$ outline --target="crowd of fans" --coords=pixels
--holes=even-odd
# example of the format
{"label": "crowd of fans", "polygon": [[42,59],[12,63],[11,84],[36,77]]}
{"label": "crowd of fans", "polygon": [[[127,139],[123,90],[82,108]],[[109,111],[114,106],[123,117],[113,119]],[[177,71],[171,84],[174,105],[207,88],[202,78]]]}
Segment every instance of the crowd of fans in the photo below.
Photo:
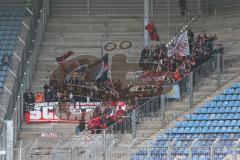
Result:
{"label": "crowd of fans", "polygon": [[158,46],[151,48],[143,48],[139,62],[139,66],[142,70],[147,71],[162,73],[167,73],[166,80],[167,83],[172,83],[181,79],[188,76],[189,73],[208,60],[218,53],[223,54],[223,49],[221,44],[216,44],[217,36],[210,34],[208,37],[205,32],[197,36],[196,41],[194,41],[194,33],[190,30],[188,30],[188,34],[189,48],[190,55],[184,56],[177,54],[170,56],[168,54],[168,48],[164,45]]}
{"label": "crowd of fans", "polygon": [[[165,44],[151,48],[143,48],[139,62],[139,67],[143,72],[140,82],[136,83],[130,82],[126,80],[112,79],[110,87],[105,85],[104,82],[98,81],[86,81],[80,77],[71,77],[65,78],[61,81],[54,79],[49,82],[50,83],[43,86],[44,92],[38,92],[35,96],[28,90],[24,95],[25,103],[44,102],[66,101],[74,103],[80,101],[88,102],[95,101],[117,101],[122,100],[126,102],[131,109],[123,110],[119,107],[105,107],[103,111],[99,108],[96,108],[88,124],[88,128],[94,133],[99,133],[98,130],[109,126],[115,122],[126,113],[127,113],[136,105],[138,100],[148,97],[151,97],[160,93],[164,90],[163,85],[166,84],[172,84],[186,77],[188,77],[189,73],[217,54],[221,54],[222,56],[224,50],[221,44],[216,44],[217,36],[210,34],[208,37],[205,32],[194,38],[194,33],[188,29],[189,55],[176,54],[169,56],[167,47]],[[80,131],[83,129],[79,125],[78,130]]]}
{"label": "crowd of fans", "polygon": [[[190,55],[184,56],[177,54],[170,56],[168,54],[168,48],[164,45],[157,46],[152,48],[144,48],[141,53],[141,56],[139,62],[139,67],[145,72],[140,83],[130,83],[129,81],[117,79],[113,79],[111,82],[111,89],[107,88],[102,82],[96,81],[85,81],[79,77],[69,77],[61,81],[55,79],[51,80],[49,84],[45,84],[43,88],[45,93],[38,92],[35,96],[35,102],[71,101],[73,102],[80,101],[87,101],[86,97],[93,97],[96,99],[90,98],[90,101],[95,101],[99,100],[106,101],[113,101],[122,100],[126,101],[130,104],[134,104],[136,97],[150,97],[162,92],[163,90],[162,85],[167,84],[172,84],[188,76],[190,72],[205,62],[218,53],[223,54],[223,48],[221,44],[216,44],[217,36],[210,34],[208,37],[205,32],[198,35],[194,42],[194,33],[190,30],[188,30],[189,44]],[[151,77],[163,77],[156,79]],[[26,102],[30,101],[26,98],[25,98]],[[147,78],[143,78],[145,75]]]}
{"label": "crowd of fans", "polygon": [[[103,129],[107,128],[116,122],[118,122],[123,116],[128,114],[131,113],[132,109],[133,108],[129,106],[125,108],[125,110],[120,106],[112,106],[106,105],[108,106],[103,107],[101,111],[100,107],[96,107],[94,111],[92,116],[88,122],[88,129],[91,130],[91,133],[100,133],[102,130]],[[116,129],[121,130],[123,133],[123,125],[124,121],[123,121],[119,124],[123,124],[117,127],[120,127],[118,128],[113,128]],[[129,118],[128,116],[128,120],[130,120]]]}

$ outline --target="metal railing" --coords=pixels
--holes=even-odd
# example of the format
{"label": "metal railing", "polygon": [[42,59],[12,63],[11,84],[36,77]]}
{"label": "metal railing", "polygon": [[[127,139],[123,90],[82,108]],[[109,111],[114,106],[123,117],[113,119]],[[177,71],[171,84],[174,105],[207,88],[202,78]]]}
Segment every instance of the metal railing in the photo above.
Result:
{"label": "metal railing", "polygon": [[[102,130],[104,151],[96,151],[96,155],[101,156],[104,154],[105,157],[115,154],[109,152],[113,151],[106,146],[111,146],[113,140],[120,141],[124,134],[122,133],[127,133],[131,134],[130,137],[136,137],[137,127],[137,123],[141,123],[141,121],[145,119],[149,119],[158,117],[159,118],[163,118],[162,124],[165,124],[165,114],[165,109],[164,102],[162,98],[157,96],[147,101],[138,107],[133,113],[126,116],[119,120],[114,124],[108,128],[104,130]],[[202,78],[210,75],[216,68],[215,61],[212,61],[207,64],[200,66],[197,70],[193,72],[193,86],[197,85],[195,83],[198,77]],[[30,85],[32,73],[34,69],[34,63],[30,62],[36,62],[37,54],[35,54],[30,57],[31,59],[28,64],[30,69],[26,72],[25,76],[24,81],[27,85],[22,87],[22,93],[24,93],[25,89]],[[45,23],[40,20],[41,24],[39,30],[38,28],[39,37],[43,34],[39,34],[44,31],[44,25]],[[189,92],[187,88],[181,88],[180,86],[181,90],[181,95],[187,95]],[[187,86],[188,82],[187,79],[185,79],[181,81],[180,80],[179,85]],[[42,13],[45,13],[44,8],[40,17],[45,21],[48,16]],[[63,149],[62,153],[68,153],[70,157],[75,151],[70,151]],[[37,53],[39,49],[40,37],[37,44],[36,53]],[[135,152],[127,154],[132,156]],[[208,70],[208,67],[212,67],[211,71]],[[76,148],[76,153],[79,149]],[[165,148],[166,151],[169,148]],[[136,152],[138,150],[136,147]],[[60,153],[59,151],[55,153]]]}
{"label": "metal railing", "polygon": [[[7,110],[7,113],[4,120],[13,120],[13,127],[14,131],[13,136],[14,134],[13,144],[16,145],[17,143],[17,138],[21,128],[21,124],[23,117],[23,94],[30,86],[32,76],[37,56],[39,51],[40,45],[42,38],[42,33],[43,33],[47,18],[49,9],[48,10],[49,5],[49,1],[32,1],[32,8],[25,7],[25,16],[26,22],[22,21],[22,24],[27,28],[25,32],[26,36],[26,40],[23,40],[24,44],[22,48],[22,56],[19,58],[21,59],[16,69],[16,78],[13,84],[12,94],[10,98]],[[6,128],[2,128],[2,133],[6,133]],[[3,140],[6,141],[6,139]],[[6,143],[8,142],[3,142]]]}
{"label": "metal railing", "polygon": [[[56,149],[53,153],[53,160],[58,160],[69,159],[76,160],[80,158],[88,160],[93,160],[97,159],[102,160],[109,159],[107,160],[117,159],[121,160],[138,159],[152,159],[156,158],[165,159],[175,159],[180,158],[194,159],[203,158],[211,160],[218,159],[222,159],[226,158],[232,160],[236,160],[240,157],[239,150],[239,139],[235,138],[227,138],[205,139],[175,139],[171,141],[164,141],[165,145],[158,145],[151,142],[151,139],[143,139],[138,139],[133,142],[130,147],[115,147],[115,150],[113,152],[112,148],[115,143],[110,144],[105,151],[100,147],[96,147],[88,146],[86,142],[84,147],[82,146],[83,142],[82,140],[76,140],[64,142],[68,144],[60,143],[63,145],[59,148],[54,148]],[[141,141],[148,141],[150,142],[146,145],[141,144]],[[162,141],[167,139],[159,139]],[[201,142],[209,142],[205,144]],[[69,145],[71,141],[71,147]],[[184,143],[178,143],[182,141]]]}
{"label": "metal railing", "polygon": [[[177,117],[180,115],[167,113],[168,110],[170,109],[167,103],[172,102],[166,99],[164,93],[160,96],[156,96],[151,98],[141,99],[137,102],[137,106],[129,113],[125,116],[118,119],[116,122],[105,129],[96,130],[95,134],[97,131],[100,138],[98,144],[100,148],[96,147],[90,148],[92,147],[75,147],[67,149],[58,149],[58,147],[54,147],[54,155],[56,155],[56,159],[60,155],[68,156],[68,158],[77,159],[75,158],[79,156],[80,152],[84,158],[89,157],[87,153],[91,153],[91,157],[95,157],[97,156],[101,159],[114,159],[114,157],[118,157],[120,159],[128,159],[132,157],[141,150],[141,147],[135,146],[127,147],[117,147],[117,143],[122,143],[122,139],[123,140],[129,139],[129,143],[130,142],[137,137],[139,125],[145,122],[143,121],[150,122],[153,120],[159,120],[159,127],[164,127]],[[195,70],[194,78],[200,79],[208,76],[216,70],[216,57],[213,57],[203,64],[196,69]],[[163,157],[173,157],[177,156],[175,148],[171,148],[171,145],[166,147],[161,147],[164,152]],[[185,89],[180,89],[181,96],[180,99],[184,98],[187,95],[191,94],[191,93],[188,87],[184,88]],[[189,77],[187,77],[176,83],[179,85],[183,85],[187,86]],[[149,146],[142,147],[147,149],[146,153],[150,153],[159,147],[154,147],[147,145]],[[185,109],[186,111],[190,110],[192,106],[186,106]],[[191,156],[190,151],[188,155],[182,154],[184,157]],[[153,157],[152,154],[148,154],[149,157]],[[169,138],[169,143],[173,142]],[[186,98],[190,99],[191,95]],[[188,147],[183,148],[188,150]],[[196,82],[194,86],[197,86]],[[167,154],[165,154],[165,150]]]}
{"label": "metal railing", "polygon": [[[168,159],[182,158],[193,159],[204,158],[212,160],[217,159],[222,159],[227,158],[232,160],[236,160],[239,155],[239,139],[231,139],[233,138],[225,139],[183,139],[175,139],[172,141],[165,141],[165,145],[152,145],[155,143],[151,143],[151,140],[142,138],[134,141],[130,147],[116,147],[115,151],[110,150],[111,146],[108,147],[108,150],[106,150],[106,156],[105,158],[110,160],[113,159],[127,160],[130,159],[155,159],[153,158]],[[142,145],[140,141],[149,141],[148,145]],[[200,143],[204,141],[209,141],[210,143],[204,145]],[[92,154],[100,156],[94,152],[99,153],[97,148]],[[184,144],[178,143],[182,141],[186,142]],[[101,155],[98,159],[104,159]],[[220,143],[224,141],[224,144]],[[165,138],[161,140],[166,140]]]}

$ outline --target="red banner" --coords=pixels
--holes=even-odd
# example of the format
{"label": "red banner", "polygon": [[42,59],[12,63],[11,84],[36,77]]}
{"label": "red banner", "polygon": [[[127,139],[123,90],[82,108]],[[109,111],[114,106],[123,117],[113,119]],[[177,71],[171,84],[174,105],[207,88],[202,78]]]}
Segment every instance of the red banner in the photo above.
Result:
{"label": "red banner", "polygon": [[104,104],[101,102],[87,102],[89,103],[76,102],[75,104],[67,102],[61,103],[56,102],[44,103],[37,103],[28,105],[25,110],[25,117],[26,123],[79,123],[79,119],[82,113],[91,111],[96,108],[95,107],[104,105],[108,104],[112,106],[117,106],[115,107],[121,106],[123,110],[124,109],[126,108],[126,103],[122,101],[118,102],[107,102]]}

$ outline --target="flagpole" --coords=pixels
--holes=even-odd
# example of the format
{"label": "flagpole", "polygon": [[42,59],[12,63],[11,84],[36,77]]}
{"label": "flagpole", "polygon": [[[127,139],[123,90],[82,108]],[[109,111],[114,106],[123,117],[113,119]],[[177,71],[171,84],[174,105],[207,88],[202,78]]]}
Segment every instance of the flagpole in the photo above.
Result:
{"label": "flagpole", "polygon": [[148,32],[145,28],[149,23],[149,0],[144,0],[144,47],[148,47],[149,45],[149,36]]}

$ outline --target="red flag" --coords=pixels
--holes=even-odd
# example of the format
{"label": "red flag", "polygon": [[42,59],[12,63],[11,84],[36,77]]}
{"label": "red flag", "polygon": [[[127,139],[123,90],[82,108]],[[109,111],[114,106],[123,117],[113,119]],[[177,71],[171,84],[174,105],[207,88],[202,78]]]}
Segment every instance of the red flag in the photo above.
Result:
{"label": "red flag", "polygon": [[159,41],[160,40],[157,32],[155,26],[153,22],[150,22],[145,28],[148,32],[150,36],[150,39],[153,41]]}

